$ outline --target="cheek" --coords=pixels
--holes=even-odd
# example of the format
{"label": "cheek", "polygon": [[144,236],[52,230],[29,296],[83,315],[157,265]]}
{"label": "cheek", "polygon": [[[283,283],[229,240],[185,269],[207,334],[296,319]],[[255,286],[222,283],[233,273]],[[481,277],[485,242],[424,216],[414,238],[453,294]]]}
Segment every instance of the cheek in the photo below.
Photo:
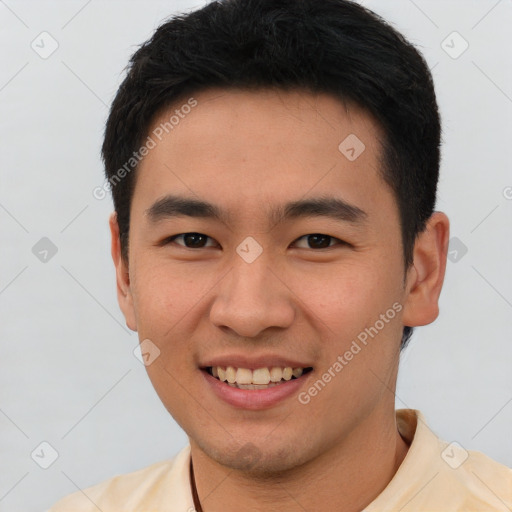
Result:
{"label": "cheek", "polygon": [[301,298],[304,302],[304,311],[308,311],[314,328],[320,335],[323,347],[319,370],[319,378],[331,379],[333,372],[336,376],[322,393],[323,399],[318,401],[318,414],[325,415],[326,422],[331,413],[323,404],[337,404],[338,410],[333,415],[341,414],[340,418],[350,410],[354,415],[363,402],[372,402],[384,390],[382,382],[387,382],[390,374],[393,370],[402,329],[401,316],[400,273],[395,273],[373,262],[363,265],[351,265],[345,269],[340,268],[329,276],[310,275],[302,280]]}
{"label": "cheek", "polygon": [[183,360],[187,357],[188,337],[183,335],[183,329],[194,315],[194,311],[201,307],[201,299],[208,288],[185,272],[169,265],[152,265],[147,267],[139,266],[136,279],[132,283],[134,291],[134,306],[140,340],[148,339],[155,343],[160,351],[159,362],[169,370],[183,366]]}
{"label": "cheek", "polygon": [[138,265],[137,274],[132,281],[132,286],[134,290],[134,299],[136,314],[141,325],[150,328],[164,328],[168,329],[194,308],[207,288],[204,283],[190,276],[190,271],[184,269],[179,266],[167,264],[160,264],[153,261],[149,265]]}
{"label": "cheek", "polygon": [[139,260],[136,275],[132,282],[135,297],[134,302],[140,340],[149,340],[158,347],[158,355],[151,364],[145,367],[154,388],[170,414],[182,420],[183,414],[186,418],[186,405],[191,399],[191,394],[182,383],[190,380],[191,370],[189,337],[183,331],[195,309],[200,307],[200,299],[204,294],[206,285],[179,266],[153,260],[143,263]]}
{"label": "cheek", "polygon": [[332,266],[325,272],[304,273],[297,281],[301,301],[306,306],[305,311],[309,311],[312,317],[317,319],[315,323],[325,326],[328,337],[338,335],[344,339],[350,338],[379,319],[379,315],[385,313],[400,296],[396,284],[396,277],[392,271],[374,262],[364,263]]}

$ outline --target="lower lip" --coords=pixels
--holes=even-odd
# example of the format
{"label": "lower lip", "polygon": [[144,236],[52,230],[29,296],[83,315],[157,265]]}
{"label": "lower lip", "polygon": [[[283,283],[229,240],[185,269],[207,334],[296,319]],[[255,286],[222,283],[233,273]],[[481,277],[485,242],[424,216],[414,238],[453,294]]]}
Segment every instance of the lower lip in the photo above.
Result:
{"label": "lower lip", "polygon": [[272,407],[292,395],[297,395],[300,389],[308,379],[313,370],[302,376],[268,388],[255,390],[249,390],[232,387],[209,374],[207,371],[200,370],[204,377],[207,383],[218,397],[230,405],[240,408],[251,410],[258,410]]}

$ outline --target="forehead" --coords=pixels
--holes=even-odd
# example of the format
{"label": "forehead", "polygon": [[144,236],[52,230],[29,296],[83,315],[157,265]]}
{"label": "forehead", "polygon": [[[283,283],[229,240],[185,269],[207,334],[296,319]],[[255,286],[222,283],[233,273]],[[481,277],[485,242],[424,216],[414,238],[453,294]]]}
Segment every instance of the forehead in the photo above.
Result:
{"label": "forehead", "polygon": [[[220,128],[225,131],[235,129],[239,139],[259,133],[260,139],[251,139],[251,145],[258,146],[270,140],[275,143],[293,143],[295,138],[308,138],[313,145],[324,139],[326,143],[331,142],[331,136],[336,141],[346,131],[351,129],[365,138],[370,147],[376,138],[380,140],[382,133],[378,123],[371,114],[353,102],[324,93],[315,94],[305,90],[257,89],[257,90],[210,88],[190,96],[183,96],[158,114],[153,121],[150,132],[159,131],[158,140],[166,139],[172,132],[174,144],[179,144],[192,134],[207,140],[210,136],[217,137]],[[195,107],[189,107],[193,102]]]}
{"label": "forehead", "polygon": [[148,131],[155,144],[142,161],[137,171],[134,204],[142,198],[145,211],[150,202],[169,194],[194,195],[215,204],[224,204],[235,216],[252,215],[264,204],[277,207],[287,201],[336,193],[349,204],[383,208],[383,201],[393,209],[392,193],[380,176],[381,131],[374,119],[362,109],[325,94],[314,94],[302,91],[262,90],[257,91],[210,89],[175,102],[173,106],[160,113]]}

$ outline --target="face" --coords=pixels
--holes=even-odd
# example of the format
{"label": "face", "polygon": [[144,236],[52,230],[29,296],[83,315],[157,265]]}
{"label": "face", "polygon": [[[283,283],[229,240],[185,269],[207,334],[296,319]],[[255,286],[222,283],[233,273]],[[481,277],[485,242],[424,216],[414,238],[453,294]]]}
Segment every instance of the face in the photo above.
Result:
{"label": "face", "polygon": [[[401,336],[414,276],[403,267],[399,215],[394,195],[379,174],[380,131],[373,119],[355,106],[346,107],[331,96],[294,92],[210,90],[193,96],[198,103],[162,136],[161,123],[168,121],[177,106],[158,118],[149,132],[156,143],[140,164],[131,208],[129,266],[117,258],[119,300],[129,327],[139,333],[140,340],[150,340],[148,374],[164,405],[198,448],[211,459],[231,468],[242,468],[248,451],[255,471],[279,471],[299,465],[340,444],[367,420],[394,406],[394,390]],[[206,373],[209,366],[225,368],[313,368],[300,376],[261,390],[235,388]],[[190,200],[210,204],[211,208],[185,203]],[[113,219],[114,252],[118,249]],[[264,369],[255,374],[268,378]]]}

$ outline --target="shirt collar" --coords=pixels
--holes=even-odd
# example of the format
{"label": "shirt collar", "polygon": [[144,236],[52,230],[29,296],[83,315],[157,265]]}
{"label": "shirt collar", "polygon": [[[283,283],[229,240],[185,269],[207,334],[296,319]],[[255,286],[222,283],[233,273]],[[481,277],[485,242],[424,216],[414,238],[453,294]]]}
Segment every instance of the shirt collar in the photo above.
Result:
{"label": "shirt collar", "polygon": [[421,490],[424,486],[440,472],[442,465],[440,440],[427,424],[423,415],[420,411],[412,409],[400,409],[396,411],[397,430],[410,446],[405,457],[397,471],[385,489],[362,512],[380,512],[392,510],[393,503],[401,503],[411,501]]}

